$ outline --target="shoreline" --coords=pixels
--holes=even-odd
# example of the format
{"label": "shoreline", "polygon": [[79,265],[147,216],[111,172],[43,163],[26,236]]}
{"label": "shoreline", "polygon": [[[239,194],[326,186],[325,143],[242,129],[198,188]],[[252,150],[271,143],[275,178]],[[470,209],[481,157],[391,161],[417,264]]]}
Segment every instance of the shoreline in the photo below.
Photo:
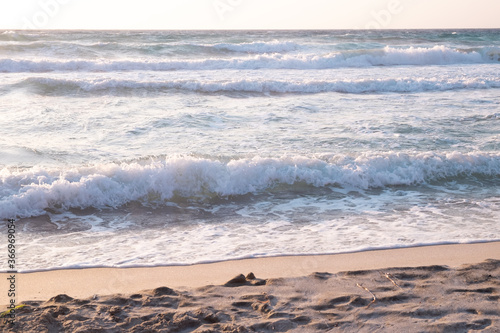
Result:
{"label": "shoreline", "polygon": [[[76,298],[87,298],[96,295],[104,295],[130,293],[164,286],[178,289],[197,288],[209,285],[221,285],[238,274],[254,273],[257,277],[266,279],[281,278],[292,278],[310,275],[315,272],[326,272],[334,274],[339,272],[383,269],[397,267],[415,267],[439,265],[457,267],[466,264],[476,264],[488,259],[500,259],[500,241],[480,243],[434,245],[392,249],[374,250],[337,254],[284,256],[242,259],[182,266],[166,266],[123,268],[91,268],[54,270],[16,274],[17,280],[18,302],[46,300],[61,293]],[[7,280],[9,273],[0,273],[0,289],[8,291]],[[0,307],[8,303],[7,293],[1,293]]]}
{"label": "shoreline", "polygon": [[[360,254],[368,252],[381,251],[388,251],[406,249],[455,245],[466,245],[492,243],[500,243],[500,239],[496,239],[490,240],[475,241],[468,243],[443,242],[395,247],[373,247],[365,249],[334,253],[323,253],[301,254],[276,254],[253,257],[246,256],[210,261],[210,260],[192,263],[180,263],[149,265],[145,265],[103,266],[66,267],[58,267],[43,269],[37,269],[17,271],[17,274],[29,274],[60,271],[69,271],[93,269],[141,269],[165,267],[185,267],[203,265],[219,264],[226,262],[234,262],[244,260],[254,260],[274,258],[301,257],[330,256],[334,256],[356,254]],[[0,274],[6,274],[7,270],[3,272],[0,272]]]}

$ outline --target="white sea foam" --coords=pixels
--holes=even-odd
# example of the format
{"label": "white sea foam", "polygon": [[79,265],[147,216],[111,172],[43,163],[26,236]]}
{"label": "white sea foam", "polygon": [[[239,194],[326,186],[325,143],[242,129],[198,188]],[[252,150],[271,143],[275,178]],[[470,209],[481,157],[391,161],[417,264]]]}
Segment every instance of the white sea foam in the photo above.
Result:
{"label": "white sea foam", "polygon": [[435,46],[431,48],[414,47],[404,48],[385,47],[379,50],[368,50],[343,53],[337,52],[323,55],[313,54],[304,54],[290,55],[277,53],[273,54],[261,54],[242,57],[224,58],[211,58],[180,60],[162,60],[152,59],[136,60],[132,59],[108,60],[90,60],[78,59],[72,60],[36,59],[0,59],[0,72],[8,73],[23,72],[79,71],[95,71],[99,72],[143,70],[144,71],[198,70],[249,69],[325,69],[348,67],[392,66],[407,65],[425,65],[474,64],[497,62],[500,54],[488,48],[478,51],[465,52],[443,46]]}
{"label": "white sea foam", "polygon": [[218,32],[128,31],[23,31],[0,33],[0,129],[0,218],[18,218],[19,245],[26,259],[19,262],[19,270],[79,267],[184,264],[239,258],[287,254],[334,253],[384,247],[396,247],[435,243],[497,240],[500,233],[500,166],[499,143],[500,35],[497,30],[424,31],[378,31],[246,31]]}
{"label": "white sea foam", "polygon": [[487,177],[498,177],[500,173],[500,154],[476,153],[467,154],[455,152],[446,154],[427,153],[411,154],[394,153],[376,154],[365,153],[355,157],[340,155],[318,158],[295,156],[276,158],[255,158],[225,161],[188,157],[169,158],[147,164],[134,163],[108,164],[61,170],[32,169],[24,171],[2,170],[0,174],[1,183],[0,218],[17,216],[24,217],[42,214],[48,208],[118,207],[132,201],[147,203],[160,203],[177,197],[201,200],[215,196],[241,195],[269,190],[280,184],[304,183],[318,187],[333,185],[338,186],[351,186],[363,189],[400,185],[424,184],[445,179],[459,180],[464,176]]}
{"label": "white sea foam", "polygon": [[112,93],[124,90],[130,93],[137,89],[154,91],[164,90],[188,91],[205,93],[226,92],[259,93],[316,93],[329,92],[352,93],[407,92],[441,91],[463,89],[483,89],[500,88],[500,78],[495,76],[485,76],[481,77],[425,78],[406,77],[383,79],[369,79],[315,80],[308,79],[300,81],[296,80],[245,79],[241,80],[188,80],[184,79],[174,80],[139,81],[133,80],[109,79],[104,78],[87,80],[83,79],[62,79],[46,77],[32,77],[15,84],[16,87],[27,86],[35,89],[35,92],[40,92],[44,94],[67,94],[83,92],[104,93]]}

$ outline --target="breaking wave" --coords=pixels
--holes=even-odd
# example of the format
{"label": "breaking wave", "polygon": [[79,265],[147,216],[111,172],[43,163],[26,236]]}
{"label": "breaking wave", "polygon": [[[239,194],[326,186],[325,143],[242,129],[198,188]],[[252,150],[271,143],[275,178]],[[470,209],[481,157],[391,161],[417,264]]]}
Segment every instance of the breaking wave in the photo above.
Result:
{"label": "breaking wave", "polygon": [[11,88],[25,87],[38,94],[45,95],[57,95],[89,93],[94,94],[128,94],[174,90],[178,92],[221,93],[251,93],[264,94],[273,93],[310,94],[326,92],[333,92],[359,94],[364,93],[403,92],[408,93],[417,92],[468,89],[485,89],[500,88],[500,79],[496,76],[467,78],[463,77],[451,78],[409,78],[338,80],[310,80],[294,81],[255,79],[206,81],[197,80],[145,81],[110,79],[77,80],[36,77],[29,78],[15,84]]}
{"label": "breaking wave", "polygon": [[147,205],[182,199],[199,200],[216,197],[225,198],[232,196],[261,193],[283,185],[305,184],[316,187],[335,186],[365,189],[410,185],[422,185],[442,181],[459,181],[464,178],[491,179],[500,176],[500,154],[490,153],[457,153],[439,154],[430,152],[410,154],[394,153],[372,154],[367,153],[356,156],[336,155],[313,158],[301,156],[285,156],[281,158],[254,157],[227,161],[192,157],[174,157],[143,163],[139,161],[131,163],[113,163],[67,169],[42,169],[38,168],[22,171],[16,171],[4,169],[0,171],[0,218],[25,217],[44,214],[46,209],[93,208],[118,207],[127,203],[137,201]]}
{"label": "breaking wave", "polygon": [[[87,60],[83,59],[71,60],[63,59],[59,60],[49,59],[34,60],[30,59],[0,59],[0,72],[8,73],[25,72],[80,71],[101,72],[124,71],[164,71],[187,70],[262,69],[329,69],[349,67],[391,66],[414,65],[412,66],[428,65],[470,64],[489,63],[500,61],[500,50],[488,47],[466,51],[440,46],[435,46],[431,48],[418,47],[402,48],[387,47],[375,50],[360,50],[344,52],[335,52],[321,55],[315,54],[282,54],[278,53],[249,55],[242,57],[222,58],[218,57],[208,58],[179,60],[175,59],[163,60],[156,58],[121,60]],[[252,48],[257,46],[246,46],[239,44],[240,48]],[[235,44],[229,48],[236,48]]]}

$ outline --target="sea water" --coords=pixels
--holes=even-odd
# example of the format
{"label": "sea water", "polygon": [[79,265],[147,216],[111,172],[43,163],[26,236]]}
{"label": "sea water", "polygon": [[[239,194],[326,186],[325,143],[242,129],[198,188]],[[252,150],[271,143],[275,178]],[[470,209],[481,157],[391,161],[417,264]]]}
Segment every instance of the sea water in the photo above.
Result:
{"label": "sea water", "polygon": [[433,244],[500,240],[500,30],[369,31],[0,31],[0,219],[16,219],[17,265],[20,271],[76,267],[174,265],[263,256],[332,253]]}

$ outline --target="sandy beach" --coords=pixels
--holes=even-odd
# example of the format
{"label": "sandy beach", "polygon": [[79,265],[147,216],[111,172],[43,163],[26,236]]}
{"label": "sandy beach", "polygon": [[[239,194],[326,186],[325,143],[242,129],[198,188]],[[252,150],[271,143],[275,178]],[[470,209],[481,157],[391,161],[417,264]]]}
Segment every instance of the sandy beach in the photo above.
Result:
{"label": "sandy beach", "polygon": [[[45,0],[24,8],[27,12],[1,11],[8,19],[41,29],[0,28],[0,217],[5,226],[1,236],[3,264],[0,274],[0,332],[463,332],[499,332],[500,194],[499,96],[500,86],[500,31],[495,9],[486,12],[495,18],[492,28],[473,29],[463,22],[457,26],[416,22],[422,29],[397,28],[407,19],[392,12],[400,7],[374,2],[357,3],[350,19],[345,2],[338,6],[350,25],[341,30],[319,25],[316,14],[328,15],[327,2],[315,7],[303,1],[297,13],[271,5],[261,12],[253,0],[237,9],[232,0],[204,1],[202,7],[175,0],[160,2],[163,11],[200,18],[196,29],[141,29],[136,20],[153,14],[163,18],[162,11],[139,3],[129,8],[131,26],[114,30],[113,20],[127,13],[123,4],[100,6],[114,9],[107,29],[82,27],[56,29],[57,21],[73,26],[72,13],[96,23],[89,0],[62,7],[62,0]],[[227,24],[254,12],[258,29],[226,30],[221,23],[213,30],[203,23],[221,3],[230,3]],[[289,13],[294,18],[289,30],[263,24],[266,11],[278,23]],[[452,17],[458,6],[442,6],[423,17]],[[374,29],[374,21],[389,21],[388,12],[396,25]],[[419,4],[409,6],[404,12],[416,14]],[[47,17],[47,27],[37,27],[35,22]],[[298,23],[307,16],[312,28]]]}
{"label": "sandy beach", "polygon": [[[238,260],[188,266],[137,268],[102,268],[52,271],[16,274],[17,305],[20,301],[27,306],[17,310],[13,326],[2,321],[2,331],[23,332],[33,331],[44,332],[313,332],[321,331],[342,332],[465,332],[473,331],[500,332],[500,242],[432,246],[331,255],[278,257]],[[2,289],[7,290],[8,274],[1,273]],[[2,293],[0,303],[8,305],[7,293]]]}

